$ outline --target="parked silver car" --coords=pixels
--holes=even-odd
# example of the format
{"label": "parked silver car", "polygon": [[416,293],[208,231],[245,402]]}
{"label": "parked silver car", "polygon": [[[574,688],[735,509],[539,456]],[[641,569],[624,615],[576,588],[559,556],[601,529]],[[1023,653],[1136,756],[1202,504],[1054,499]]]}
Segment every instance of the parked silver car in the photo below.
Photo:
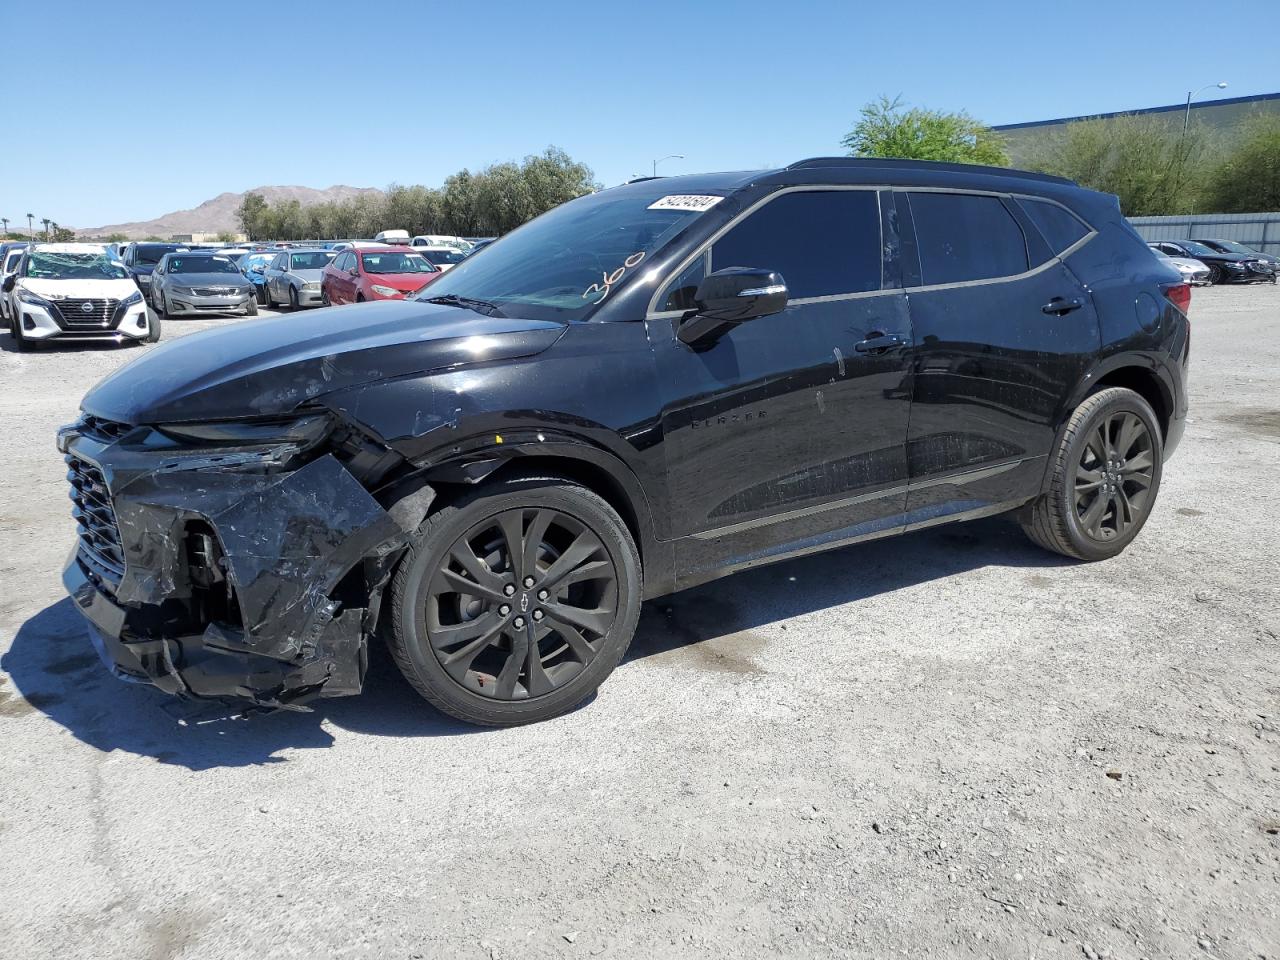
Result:
{"label": "parked silver car", "polygon": [[165,253],[154,269],[150,286],[150,298],[153,307],[162,318],[185,315],[238,313],[250,316],[258,315],[253,285],[228,257],[197,251]]}
{"label": "parked silver car", "polygon": [[279,252],[264,271],[266,304],[270,307],[285,303],[292,309],[308,306],[319,306],[323,304],[321,281],[324,267],[337,255],[334,251],[319,249],[292,249]]}
{"label": "parked silver car", "polygon": [[1190,258],[1169,256],[1158,250],[1152,248],[1158,259],[1178,272],[1184,280],[1194,285],[1203,285],[1208,284],[1211,273],[1210,269],[1201,261]]}

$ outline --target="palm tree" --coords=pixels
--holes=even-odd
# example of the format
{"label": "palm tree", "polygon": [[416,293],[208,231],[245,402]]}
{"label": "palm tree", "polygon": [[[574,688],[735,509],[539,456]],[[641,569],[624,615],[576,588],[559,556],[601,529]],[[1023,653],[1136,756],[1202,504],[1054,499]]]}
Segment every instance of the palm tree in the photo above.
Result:
{"label": "palm tree", "polygon": [[45,240],[48,241],[49,239],[49,226],[52,221],[48,218],[42,218],[41,222],[42,222],[44,228]]}
{"label": "palm tree", "polygon": [[8,235],[8,225],[10,221],[6,218],[0,218],[0,221],[3,225],[3,234],[0,234],[0,237],[7,239]]}
{"label": "palm tree", "polygon": [[31,241],[34,242],[33,218],[33,214],[27,212],[26,216],[28,220],[29,226],[29,236]]}

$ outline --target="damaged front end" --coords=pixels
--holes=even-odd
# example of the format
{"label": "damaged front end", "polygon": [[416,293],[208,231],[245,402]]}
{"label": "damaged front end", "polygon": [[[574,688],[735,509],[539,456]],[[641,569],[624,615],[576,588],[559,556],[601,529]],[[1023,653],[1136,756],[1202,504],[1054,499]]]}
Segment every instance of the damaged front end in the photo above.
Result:
{"label": "damaged front end", "polygon": [[65,586],[87,621],[100,656],[120,679],[150,683],[177,696],[247,700],[262,708],[297,707],[312,697],[358,694],[367,669],[367,644],[377,622],[381,594],[398,556],[430,506],[433,490],[421,483],[395,483],[405,465],[399,456],[320,412],[285,418],[191,425],[134,426],[88,417],[59,431],[58,446],[66,458],[78,538],[63,574]]}

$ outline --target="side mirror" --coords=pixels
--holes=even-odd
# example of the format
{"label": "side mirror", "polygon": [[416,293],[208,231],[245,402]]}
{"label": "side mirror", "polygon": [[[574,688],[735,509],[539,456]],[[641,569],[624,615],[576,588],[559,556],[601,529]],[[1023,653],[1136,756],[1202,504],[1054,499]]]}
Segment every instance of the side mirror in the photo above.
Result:
{"label": "side mirror", "polygon": [[252,273],[262,274],[264,271],[265,265],[260,263],[254,265],[250,268]]}
{"label": "side mirror", "polygon": [[0,292],[9,293],[15,288],[16,282],[16,274],[10,274],[4,277],[3,282],[0,286]]}
{"label": "side mirror", "polygon": [[701,281],[695,294],[696,312],[681,321],[677,330],[678,339],[690,346],[703,345],[713,340],[731,327],[750,320],[783,312],[788,302],[788,291],[783,277],[775,271],[755,268],[731,267],[714,272]]}

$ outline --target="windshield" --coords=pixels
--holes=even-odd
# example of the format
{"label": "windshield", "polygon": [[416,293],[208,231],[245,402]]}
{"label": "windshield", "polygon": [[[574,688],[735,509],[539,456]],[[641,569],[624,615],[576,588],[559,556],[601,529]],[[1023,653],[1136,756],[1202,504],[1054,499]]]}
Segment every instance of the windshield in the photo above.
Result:
{"label": "windshield", "polygon": [[171,256],[167,262],[167,272],[173,274],[218,274],[222,273],[239,274],[239,269],[228,258],[220,256],[185,256],[175,257]]}
{"label": "windshield", "polygon": [[[590,195],[561,205],[489,246],[484,256],[464,259],[423,291],[422,299],[451,295],[489,301],[510,316],[571,321],[586,319],[596,305],[610,297],[615,289],[637,273],[641,263],[682,231],[721,198],[668,196],[653,190],[623,188]],[[432,251],[422,252],[431,259]]]}
{"label": "windshield", "polygon": [[331,252],[314,252],[316,253],[295,254],[290,257],[291,270],[321,270],[336,256]]}
{"label": "windshield", "polygon": [[1179,241],[1180,246],[1184,248],[1193,255],[1198,256],[1213,256],[1218,253],[1205,245],[1189,240]]}
{"label": "windshield", "polygon": [[450,249],[452,250],[419,250],[420,255],[424,257],[432,263],[437,264],[456,264],[461,262],[465,259],[465,255],[459,251]]}
{"label": "windshield", "polygon": [[136,249],[135,263],[155,266],[165,254],[180,249],[175,245],[139,245]]}
{"label": "windshield", "polygon": [[128,275],[122,264],[112,260],[104,253],[32,252],[27,261],[25,276],[37,279],[84,279],[105,280],[126,279]]}
{"label": "windshield", "polygon": [[372,274],[436,273],[436,268],[422,256],[417,254],[396,252],[394,253],[366,253],[361,258],[365,272]]}

